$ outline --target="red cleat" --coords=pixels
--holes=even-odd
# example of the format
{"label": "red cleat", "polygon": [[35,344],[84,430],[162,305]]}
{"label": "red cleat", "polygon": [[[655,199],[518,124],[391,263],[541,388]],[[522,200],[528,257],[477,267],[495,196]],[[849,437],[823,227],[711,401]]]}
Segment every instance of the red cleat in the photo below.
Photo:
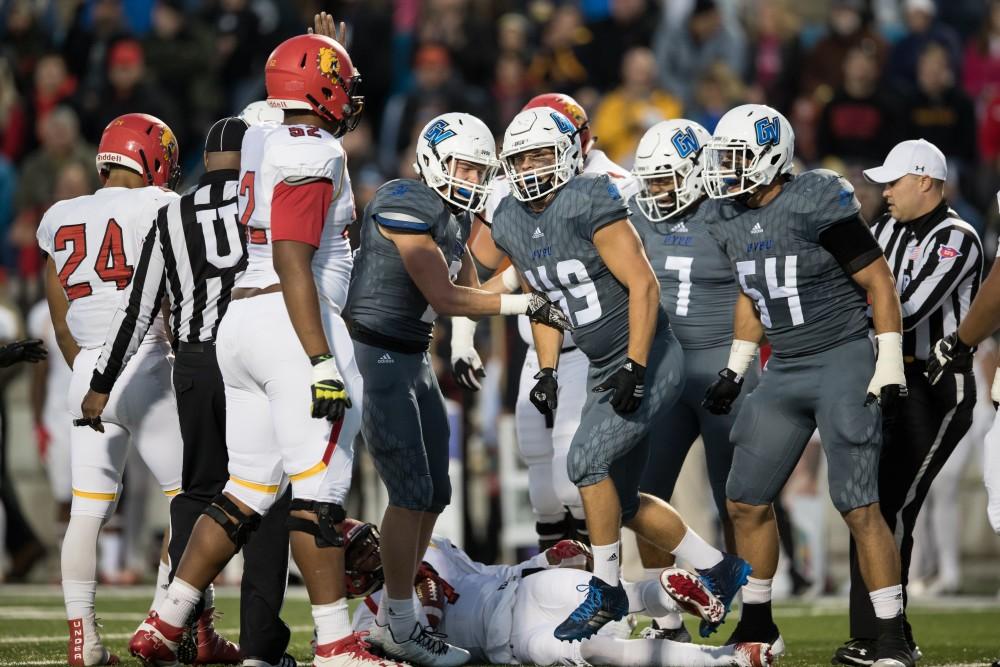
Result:
{"label": "red cleat", "polygon": [[370,646],[365,639],[367,632],[355,632],[337,641],[317,646],[312,667],[408,667],[407,663],[402,663],[386,658],[381,658],[369,652]]}
{"label": "red cleat", "polygon": [[217,633],[214,627],[215,609],[211,607],[205,609],[195,623],[194,633],[197,646],[197,656],[192,664],[238,664],[243,660],[238,645],[224,638]]}
{"label": "red cleat", "polygon": [[69,631],[69,638],[67,656],[67,660],[69,667],[89,667],[101,665],[119,665],[119,658],[103,646],[97,630],[96,620],[92,618],[88,619],[68,619]]}
{"label": "red cleat", "polygon": [[765,643],[747,642],[734,644],[735,658],[739,667],[770,667],[774,664],[774,660],[770,644]]}
{"label": "red cleat", "polygon": [[698,576],[681,568],[667,568],[661,572],[659,580],[664,590],[685,612],[701,618],[711,624],[719,624],[725,616],[726,610],[722,602],[714,595],[708,589]]}
{"label": "red cleat", "polygon": [[171,626],[162,620],[155,611],[151,611],[147,618],[137,629],[129,643],[129,652],[141,661],[145,667],[175,667],[179,665],[176,652],[184,630],[180,627]]}

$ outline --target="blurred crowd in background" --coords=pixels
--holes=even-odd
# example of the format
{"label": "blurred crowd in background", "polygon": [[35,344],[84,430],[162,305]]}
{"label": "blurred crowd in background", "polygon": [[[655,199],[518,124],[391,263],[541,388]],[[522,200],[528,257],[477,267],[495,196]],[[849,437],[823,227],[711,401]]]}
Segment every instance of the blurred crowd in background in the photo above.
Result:
{"label": "blurred crowd in background", "polygon": [[[499,135],[528,98],[542,92],[569,92],[588,110],[598,148],[628,168],[640,136],[656,122],[675,117],[694,119],[711,131],[725,110],[744,102],[766,103],[784,112],[796,130],[796,154],[803,167],[823,166],[839,170],[855,184],[868,221],[884,210],[879,189],[863,181],[860,169],[881,163],[888,149],[902,139],[922,137],[940,147],[950,161],[947,196],[952,206],[981,233],[992,260],[1000,223],[995,196],[1000,182],[1000,0],[340,0],[9,0],[0,3],[0,262],[3,299],[22,317],[39,298],[43,258],[34,239],[37,223],[52,202],[92,192],[99,184],[94,164],[95,146],[106,123],[124,112],[148,112],[165,120],[178,136],[186,188],[200,175],[203,136],[213,121],[264,97],[262,66],[271,49],[286,37],[303,31],[321,9],[348,23],[348,49],[362,74],[366,108],[360,127],[344,138],[359,214],[378,186],[392,178],[411,175],[414,133],[430,118],[446,111],[464,111],[480,116]],[[493,417],[511,409],[523,348],[510,322],[479,328],[495,379],[495,406],[463,393],[447,378],[447,332],[438,335],[442,387],[461,409],[465,471],[488,481],[481,492],[462,491],[467,552],[487,562],[499,556],[500,457],[488,447],[499,438]],[[479,458],[468,451],[470,437],[487,444]]]}

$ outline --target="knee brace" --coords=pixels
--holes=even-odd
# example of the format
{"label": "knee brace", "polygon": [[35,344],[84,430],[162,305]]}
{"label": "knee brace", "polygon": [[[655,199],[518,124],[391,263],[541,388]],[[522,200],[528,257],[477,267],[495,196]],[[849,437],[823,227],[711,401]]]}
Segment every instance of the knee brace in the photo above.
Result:
{"label": "knee brace", "polygon": [[[346,519],[346,513],[340,504],[301,499],[292,499],[289,508],[289,514],[286,525],[290,531],[304,532],[314,536],[317,548],[344,547],[343,536],[337,526]],[[306,511],[315,513],[317,518],[316,522],[303,518],[292,516],[293,511]]]}
{"label": "knee brace", "polygon": [[223,494],[219,494],[203,509],[202,514],[209,517],[221,526],[237,549],[241,549],[249,539],[252,534],[260,525],[261,516],[255,513],[251,516],[246,516],[233,501]]}

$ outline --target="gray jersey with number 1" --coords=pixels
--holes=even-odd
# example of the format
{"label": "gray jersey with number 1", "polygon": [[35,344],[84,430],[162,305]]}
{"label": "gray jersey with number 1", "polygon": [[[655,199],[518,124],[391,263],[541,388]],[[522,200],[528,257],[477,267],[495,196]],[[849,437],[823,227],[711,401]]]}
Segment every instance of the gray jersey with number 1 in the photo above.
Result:
{"label": "gray jersey with number 1", "polygon": [[348,319],[378,333],[399,340],[421,342],[429,341],[437,314],[433,311],[405,268],[395,244],[384,235],[380,227],[397,231],[429,234],[444,254],[453,281],[457,276],[462,263],[471,223],[469,215],[453,216],[442,198],[423,182],[407,179],[389,181],[380,187],[364,212],[360,228],[361,243],[356,255],[345,314]]}
{"label": "gray jersey with number 1", "polygon": [[629,203],[630,219],[642,239],[646,253],[661,285],[661,301],[667,313],[671,327],[684,349],[707,349],[731,344],[733,329],[733,309],[739,289],[728,258],[716,239],[708,233],[708,224],[716,203],[706,199],[692,212],[686,211],[660,222],[652,222],[641,212],[634,199]]}
{"label": "gray jersey with number 1", "polygon": [[574,340],[593,365],[600,366],[625,358],[628,345],[628,292],[609,270],[594,244],[594,234],[605,225],[627,218],[628,212],[622,197],[607,175],[580,174],[559,189],[550,204],[541,212],[534,212],[527,204],[517,201],[512,195],[505,198],[494,212],[492,234],[494,241],[511,259],[514,265],[536,291],[547,294],[571,319],[574,325]]}
{"label": "gray jersey with number 1", "polygon": [[803,173],[786,183],[776,198],[761,208],[750,208],[736,200],[723,200],[708,229],[729,256],[743,292],[754,300],[775,356],[784,358],[810,355],[868,336],[867,294],[844,270],[833,256],[820,243],[820,236],[826,229],[859,215],[860,205],[850,184],[833,171],[820,169]]}

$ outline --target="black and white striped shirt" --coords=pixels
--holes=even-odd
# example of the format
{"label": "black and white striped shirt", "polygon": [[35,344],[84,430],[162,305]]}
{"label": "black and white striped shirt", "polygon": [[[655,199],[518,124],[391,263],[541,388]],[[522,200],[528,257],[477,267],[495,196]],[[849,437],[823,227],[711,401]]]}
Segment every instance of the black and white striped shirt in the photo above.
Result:
{"label": "black and white striped shirt", "polygon": [[239,224],[237,198],[238,170],[218,170],[205,173],[193,191],[159,209],[155,223],[144,240],[133,278],[112,321],[91,382],[91,389],[109,394],[115,380],[142,342],[151,323],[159,312],[165,291],[169,292],[172,334],[175,342],[197,343],[214,341],[219,323],[229,304],[234,283],[247,266],[245,226]]}
{"label": "black and white striped shirt", "polygon": [[982,246],[977,232],[943,201],[934,210],[919,218],[903,224],[886,215],[874,224],[872,231],[883,249],[895,279],[901,302],[903,319],[903,352],[906,359],[927,360],[933,343],[957,329],[979,288],[984,263]]}

